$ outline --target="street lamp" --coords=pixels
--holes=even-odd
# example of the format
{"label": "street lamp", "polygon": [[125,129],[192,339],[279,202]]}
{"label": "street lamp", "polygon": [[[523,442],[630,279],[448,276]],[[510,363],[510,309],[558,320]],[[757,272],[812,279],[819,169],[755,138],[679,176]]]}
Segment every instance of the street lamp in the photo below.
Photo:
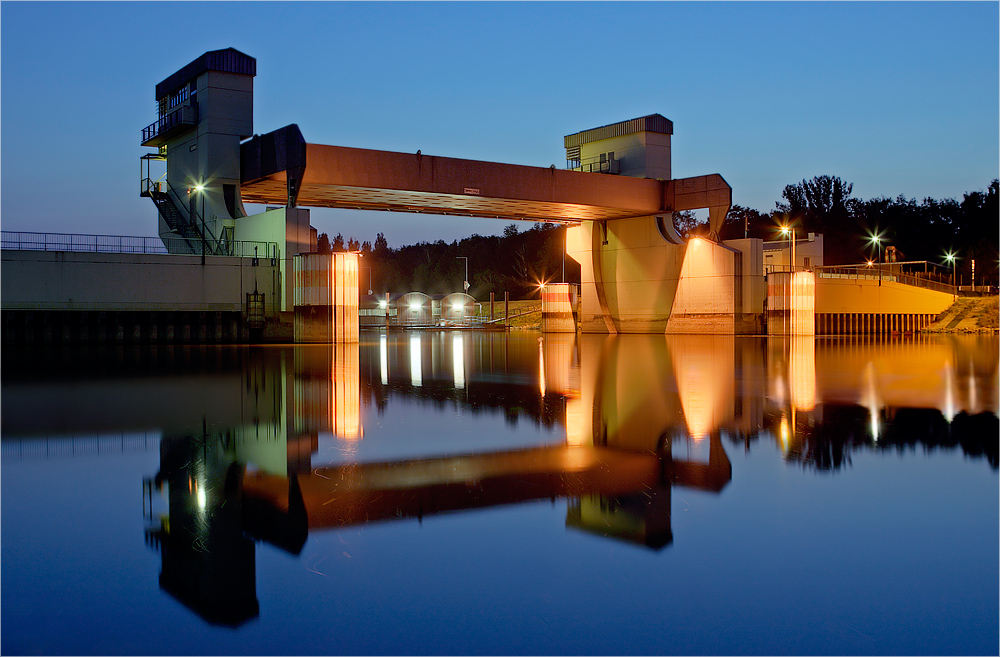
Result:
{"label": "street lamp", "polygon": [[882,280],[882,261],[881,240],[881,236],[878,234],[873,234],[870,239],[870,243],[875,245],[878,250],[879,278],[879,286],[881,286]]}
{"label": "street lamp", "polygon": [[955,254],[951,252],[945,254],[945,259],[951,264],[952,268],[952,275],[953,297],[953,301],[957,296],[957,288],[955,288]]}
{"label": "street lamp", "polygon": [[467,294],[470,286],[468,280],[468,257],[460,256],[455,259],[461,259],[465,260],[465,269],[464,290]]}
{"label": "street lamp", "polygon": [[367,269],[369,272],[369,278],[368,295],[372,295],[373,294],[372,285],[372,267],[362,267],[362,269]]}
{"label": "street lamp", "polygon": [[794,270],[796,264],[795,251],[795,236],[794,229],[786,225],[781,227],[781,231],[782,235],[788,236],[790,244],[790,272]]}
{"label": "street lamp", "polygon": [[201,210],[200,215],[202,227],[201,228],[202,253],[201,254],[203,265],[205,262],[205,254],[206,248],[205,227],[204,204],[204,193],[205,187],[202,181],[195,185],[194,189],[199,195],[201,199]]}

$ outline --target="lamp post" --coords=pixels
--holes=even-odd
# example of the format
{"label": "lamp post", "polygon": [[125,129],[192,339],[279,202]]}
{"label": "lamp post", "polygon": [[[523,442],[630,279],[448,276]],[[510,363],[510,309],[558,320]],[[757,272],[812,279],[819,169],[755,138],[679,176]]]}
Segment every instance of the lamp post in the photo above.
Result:
{"label": "lamp post", "polygon": [[790,272],[794,271],[796,265],[795,250],[795,236],[794,229],[787,225],[781,227],[781,233],[789,237],[790,249]]}
{"label": "lamp post", "polygon": [[946,261],[950,263],[952,267],[952,275],[953,297],[953,301],[957,296],[957,288],[955,288],[955,254],[950,252],[945,255]]}
{"label": "lamp post", "polygon": [[465,260],[465,278],[463,282],[464,290],[467,294],[470,286],[468,280],[468,257],[460,256],[455,259],[461,259]]}
{"label": "lamp post", "polygon": [[199,194],[201,201],[201,208],[200,215],[202,227],[201,228],[202,251],[201,256],[203,266],[205,263],[205,253],[206,249],[205,228],[204,205],[204,193],[205,187],[203,182],[199,182],[194,189]]}
{"label": "lamp post", "polygon": [[882,261],[881,238],[880,234],[873,234],[870,239],[870,243],[875,245],[878,251],[879,284],[881,287],[882,279]]}
{"label": "lamp post", "polygon": [[367,269],[369,272],[369,278],[368,295],[372,295],[373,294],[372,285],[372,267],[368,266],[370,267],[362,267],[362,269]]}

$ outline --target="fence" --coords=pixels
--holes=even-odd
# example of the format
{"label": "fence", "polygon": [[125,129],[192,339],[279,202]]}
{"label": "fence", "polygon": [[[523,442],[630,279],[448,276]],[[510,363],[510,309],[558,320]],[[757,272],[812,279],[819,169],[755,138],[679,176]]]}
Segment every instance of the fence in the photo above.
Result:
{"label": "fence", "polygon": [[[170,239],[165,241],[158,237],[123,236],[2,231],[0,235],[0,247],[4,250],[37,251],[57,251],[136,254],[167,254],[187,251],[187,254],[201,255],[201,244],[198,240]],[[246,241],[232,241],[219,244],[221,253],[216,253],[211,249],[206,249],[206,255],[223,255],[235,257],[254,257],[274,259],[278,258],[278,245],[274,242]],[[178,247],[172,250],[167,245]]]}
{"label": "fence", "polygon": [[877,280],[894,282],[955,295],[956,287],[939,279],[946,277],[942,274],[931,271],[921,274],[920,272],[904,273],[898,265],[890,263],[879,265],[869,266],[865,265],[829,266],[815,268],[816,276],[820,278],[831,278],[865,280]]}

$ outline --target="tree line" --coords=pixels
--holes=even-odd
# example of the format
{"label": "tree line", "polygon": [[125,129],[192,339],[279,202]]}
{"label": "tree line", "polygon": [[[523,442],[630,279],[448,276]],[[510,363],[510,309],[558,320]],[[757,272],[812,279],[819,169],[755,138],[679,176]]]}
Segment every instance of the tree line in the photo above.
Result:
{"label": "tree line", "polygon": [[[980,285],[997,285],[1000,211],[996,178],[985,191],[966,192],[962,200],[925,198],[920,202],[900,195],[894,199],[884,197],[862,200],[851,196],[853,184],[834,176],[823,175],[786,186],[773,210],[764,212],[734,204],[720,232],[720,239],[759,238],[766,241],[781,240],[780,226],[792,226],[800,240],[810,232],[824,234],[824,264],[856,264],[886,258],[886,248],[892,246],[896,261],[929,261],[944,265],[947,252],[953,254],[959,279],[969,282],[973,259],[976,263],[976,282]],[[377,234],[374,244],[351,237],[318,235],[318,252],[351,250],[362,252],[361,292],[368,286],[377,294],[419,291],[432,295],[463,291],[467,257],[469,293],[479,299],[508,291],[513,299],[537,298],[539,282],[580,282],[580,266],[568,256],[564,258],[565,226],[539,223],[522,232],[515,223],[507,225],[500,236],[475,235],[448,243],[440,240],[390,248],[383,233]],[[679,233],[687,237],[707,234],[707,225],[690,212],[677,212],[673,218]]]}

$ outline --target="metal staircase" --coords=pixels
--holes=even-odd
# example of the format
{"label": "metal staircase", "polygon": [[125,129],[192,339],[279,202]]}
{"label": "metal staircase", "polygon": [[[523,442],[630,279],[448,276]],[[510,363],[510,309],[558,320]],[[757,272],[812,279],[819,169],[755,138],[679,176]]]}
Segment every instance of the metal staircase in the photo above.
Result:
{"label": "metal staircase", "polygon": [[196,214],[189,217],[178,207],[174,199],[177,195],[167,181],[153,181],[146,177],[142,182],[142,189],[140,195],[151,198],[170,230],[182,238],[193,253],[203,253],[203,255],[224,255],[225,248],[205,226],[204,235]]}
{"label": "metal staircase", "polygon": [[197,224],[189,221],[180,211],[168,193],[151,189],[149,194],[169,228],[189,242],[202,240],[202,235]]}

